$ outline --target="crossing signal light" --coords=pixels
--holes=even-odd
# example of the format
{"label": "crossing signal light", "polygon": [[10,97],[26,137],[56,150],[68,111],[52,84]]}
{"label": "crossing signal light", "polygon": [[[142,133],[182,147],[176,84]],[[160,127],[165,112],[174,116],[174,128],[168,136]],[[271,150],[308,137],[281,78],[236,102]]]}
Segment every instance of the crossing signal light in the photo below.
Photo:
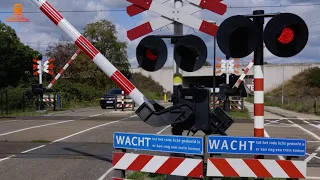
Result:
{"label": "crossing signal light", "polygon": [[229,77],[229,87],[233,87],[235,83],[236,83],[240,76],[234,74],[230,74]]}
{"label": "crossing signal light", "polygon": [[41,67],[41,60],[33,59],[33,62],[37,64],[33,64],[33,72],[34,70],[33,75],[38,75],[39,73],[39,71]]}
{"label": "crossing signal light", "polygon": [[[303,19],[296,15],[291,13],[280,13],[282,14],[275,15],[266,25],[263,33],[264,43],[267,49],[273,54],[279,57],[290,57],[294,56],[303,50],[308,40],[309,35],[307,26]],[[258,36],[259,31],[252,20],[249,18],[241,15],[237,15],[228,18],[221,23],[217,32],[217,43],[222,52],[226,55],[233,58],[242,58],[247,56],[252,53],[255,49],[259,40]]]}
{"label": "crossing signal light", "polygon": [[165,43],[160,37],[154,36],[148,36],[144,38],[143,38],[138,45],[136,51],[136,55],[138,63],[140,67],[147,71],[152,71],[150,72],[156,71],[162,68],[166,62],[168,53],[167,51],[167,47]]}
{"label": "crossing signal light", "polygon": [[179,68],[185,71],[190,72],[196,71],[200,69],[205,63],[207,59],[207,48],[203,40],[197,36],[193,35],[187,35],[183,37],[178,39],[177,43],[175,44],[174,53],[174,58],[176,63]]}
{"label": "crossing signal light", "polygon": [[267,24],[264,31],[264,42],[269,51],[273,54],[280,57],[290,57],[294,56],[303,50],[308,40],[309,33],[308,32],[308,28],[306,24],[303,19],[296,15],[291,13],[284,13],[277,15],[270,20]]}
{"label": "crossing signal light", "polygon": [[259,32],[257,30],[253,21],[246,17],[239,15],[235,15],[237,16],[232,16],[223,21],[219,27],[217,33],[217,43],[222,52],[227,56],[235,58],[242,58],[247,56],[253,52],[256,47],[258,42],[256,38]]}

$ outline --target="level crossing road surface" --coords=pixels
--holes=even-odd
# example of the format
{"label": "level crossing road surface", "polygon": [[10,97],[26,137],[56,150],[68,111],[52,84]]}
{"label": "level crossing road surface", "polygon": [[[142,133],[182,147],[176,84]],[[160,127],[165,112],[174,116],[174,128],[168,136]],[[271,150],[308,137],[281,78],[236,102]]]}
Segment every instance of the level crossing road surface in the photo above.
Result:
{"label": "level crossing road surface", "polygon": [[[153,128],[142,122],[132,111],[131,113],[118,111],[118,114],[123,113],[123,116],[110,116],[114,110],[104,110],[98,108],[90,108],[38,117],[30,117],[11,120],[0,120],[0,180],[25,180],[29,179],[36,180],[70,179],[85,180],[94,180],[111,179],[114,172],[112,168],[113,136],[113,132],[133,132],[155,134],[171,134],[171,127],[165,127]],[[307,176],[311,179],[320,179],[320,120],[311,119],[294,118],[290,119],[279,116],[273,115],[273,119],[265,119],[265,128],[267,137],[291,138],[307,139],[307,153],[305,157],[298,158],[308,162],[308,169]],[[236,122],[226,133],[231,136],[253,136],[253,120],[236,120]],[[165,155],[169,153],[163,153],[143,151],[136,151],[130,150],[127,152],[132,152]],[[252,156],[238,155],[222,155],[222,157],[247,157],[252,158]],[[264,156],[267,158],[279,159],[284,157],[270,156]],[[201,136],[201,133],[197,133],[196,136]]]}

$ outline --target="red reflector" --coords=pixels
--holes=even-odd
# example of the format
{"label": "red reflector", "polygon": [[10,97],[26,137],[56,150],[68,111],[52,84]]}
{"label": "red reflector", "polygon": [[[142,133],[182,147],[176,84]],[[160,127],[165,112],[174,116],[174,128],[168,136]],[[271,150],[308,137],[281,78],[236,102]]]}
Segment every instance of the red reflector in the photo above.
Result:
{"label": "red reflector", "polygon": [[146,57],[151,60],[152,60],[152,61],[157,59],[157,56],[153,54],[150,50],[147,50],[146,53]]}
{"label": "red reflector", "polygon": [[284,28],[279,38],[278,37],[278,41],[282,43],[283,44],[287,44],[291,42],[292,42],[292,41],[294,37],[294,31],[290,28],[286,27],[288,28]]}

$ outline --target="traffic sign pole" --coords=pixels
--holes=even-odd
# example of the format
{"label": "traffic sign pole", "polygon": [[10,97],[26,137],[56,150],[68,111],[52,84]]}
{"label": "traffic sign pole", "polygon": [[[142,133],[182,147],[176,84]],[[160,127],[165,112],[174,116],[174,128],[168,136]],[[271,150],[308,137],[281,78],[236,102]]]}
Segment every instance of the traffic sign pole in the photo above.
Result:
{"label": "traffic sign pole", "polygon": [[[257,137],[264,137],[264,84],[263,63],[264,60],[263,55],[263,35],[264,21],[264,17],[262,16],[258,16],[253,18],[253,21],[258,29],[259,32],[257,37],[258,41],[256,49],[254,51],[254,136]],[[257,11],[253,11],[253,15],[261,15],[265,14],[263,10],[255,10]],[[264,159],[264,156],[260,155],[256,155],[255,158],[260,159]],[[258,180],[262,180],[263,179],[255,178]]]}
{"label": "traffic sign pole", "polygon": [[43,65],[41,60],[39,60],[39,68],[40,66],[39,71],[39,84],[42,84],[42,75],[43,69]]}
{"label": "traffic sign pole", "polygon": [[[173,93],[176,97],[174,98],[178,98],[178,86],[182,85],[182,72],[181,74],[178,66],[174,60],[173,62],[174,70],[173,75],[174,73],[173,79],[174,83],[173,84]],[[178,22],[174,22],[174,36],[182,36],[183,34],[183,26],[182,24]],[[174,8],[177,9],[181,8],[183,5],[183,4],[182,0],[174,0]],[[167,175],[167,180],[182,180],[185,178],[183,177]],[[172,127],[172,135],[182,135],[183,131],[178,131]],[[172,153],[171,156],[175,156],[180,157],[178,156],[183,156],[183,154],[180,154]],[[175,103],[175,101],[172,102]],[[174,53],[173,56],[174,58]]]}

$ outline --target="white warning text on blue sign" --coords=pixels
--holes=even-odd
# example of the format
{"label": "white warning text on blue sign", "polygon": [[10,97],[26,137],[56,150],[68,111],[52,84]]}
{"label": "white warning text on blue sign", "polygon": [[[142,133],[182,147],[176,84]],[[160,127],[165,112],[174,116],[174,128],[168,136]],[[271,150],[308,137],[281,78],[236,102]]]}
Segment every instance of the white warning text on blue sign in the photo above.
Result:
{"label": "white warning text on blue sign", "polygon": [[131,133],[127,133],[115,132],[113,136],[113,144],[114,148],[123,149],[127,149],[146,150],[153,151],[168,152],[177,153],[192,154],[203,155],[203,137],[195,137],[177,136],[163,135],[147,134]]}
{"label": "white warning text on blue sign", "polygon": [[209,136],[207,145],[207,149],[208,153],[234,154],[244,154],[267,155],[272,155],[295,156],[305,156],[306,150],[306,140],[302,139],[296,139],[274,138],[268,138],[246,137],[210,136]]}

